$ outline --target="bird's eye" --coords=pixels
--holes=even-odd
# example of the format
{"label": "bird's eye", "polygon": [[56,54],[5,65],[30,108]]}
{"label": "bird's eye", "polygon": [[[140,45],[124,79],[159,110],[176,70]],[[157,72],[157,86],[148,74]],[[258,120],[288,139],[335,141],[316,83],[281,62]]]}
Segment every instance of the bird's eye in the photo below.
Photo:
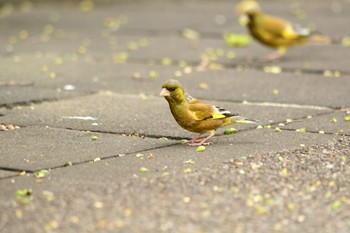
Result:
{"label": "bird's eye", "polygon": [[172,92],[175,91],[176,88],[172,87],[173,88],[168,88],[168,91]]}

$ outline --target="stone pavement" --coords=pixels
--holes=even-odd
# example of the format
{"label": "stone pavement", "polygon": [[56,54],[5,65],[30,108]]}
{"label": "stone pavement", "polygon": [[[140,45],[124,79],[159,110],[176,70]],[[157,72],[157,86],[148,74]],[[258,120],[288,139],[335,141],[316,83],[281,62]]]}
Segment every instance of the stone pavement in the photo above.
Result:
{"label": "stone pavement", "polygon": [[[237,1],[220,0],[216,1],[87,1],[19,2],[0,1],[0,138],[2,146],[0,152],[0,232],[9,232],[350,232],[350,136],[350,91],[349,40],[350,1],[264,1],[262,6],[265,11],[297,23],[313,27],[334,39],[331,45],[308,45],[291,49],[281,61],[270,63],[259,62],[259,58],[271,51],[254,41],[246,47],[228,47],[223,39],[223,32],[247,33],[239,24],[233,9]],[[204,152],[196,152],[196,148],[182,144],[181,139],[189,139],[194,135],[180,128],[171,115],[166,101],[158,95],[162,83],[171,78],[178,79],[189,93],[196,97],[260,121],[263,128],[247,125],[237,125],[238,133],[226,135],[220,129]],[[211,64],[203,71],[196,70],[204,56],[213,58]]]}

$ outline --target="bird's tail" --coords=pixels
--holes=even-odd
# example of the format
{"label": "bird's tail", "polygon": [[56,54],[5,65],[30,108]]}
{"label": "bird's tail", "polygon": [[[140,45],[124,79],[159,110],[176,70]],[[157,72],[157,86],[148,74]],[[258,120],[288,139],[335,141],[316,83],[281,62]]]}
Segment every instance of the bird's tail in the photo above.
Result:
{"label": "bird's tail", "polygon": [[327,45],[332,44],[333,41],[332,40],[330,37],[317,32],[315,32],[310,35],[310,39],[309,40],[311,44],[318,45]]}
{"label": "bird's tail", "polygon": [[234,117],[230,117],[230,121],[231,119],[232,123],[236,123],[251,124],[260,124],[259,121],[251,119],[245,118],[246,117],[236,116],[232,116]]}

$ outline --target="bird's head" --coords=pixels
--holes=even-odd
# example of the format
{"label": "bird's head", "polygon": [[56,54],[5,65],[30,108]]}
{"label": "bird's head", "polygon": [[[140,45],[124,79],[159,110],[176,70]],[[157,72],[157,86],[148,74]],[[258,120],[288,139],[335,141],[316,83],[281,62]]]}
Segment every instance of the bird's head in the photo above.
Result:
{"label": "bird's head", "polygon": [[185,97],[182,85],[176,80],[171,79],[162,84],[162,89],[159,95],[165,97],[167,101],[171,101],[180,102],[187,99]]}
{"label": "bird's head", "polygon": [[253,0],[243,0],[236,6],[236,10],[239,14],[240,16],[240,20],[239,20],[241,25],[245,25],[248,24],[250,18],[254,16],[256,14],[262,11],[257,1]]}
{"label": "bird's head", "polygon": [[249,14],[249,13],[261,11],[260,5],[259,5],[257,1],[253,0],[244,0],[237,4],[236,9],[239,14]]}

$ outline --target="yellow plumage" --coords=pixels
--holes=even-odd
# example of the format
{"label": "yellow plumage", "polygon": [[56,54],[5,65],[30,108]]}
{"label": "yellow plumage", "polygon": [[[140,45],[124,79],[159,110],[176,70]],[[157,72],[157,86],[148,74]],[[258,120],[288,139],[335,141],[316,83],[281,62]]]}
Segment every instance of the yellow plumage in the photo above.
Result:
{"label": "yellow plumage", "polygon": [[[164,97],[168,101],[171,112],[178,124],[185,129],[192,132],[198,133],[199,134],[190,141],[189,145],[204,145],[209,138],[215,135],[216,129],[235,123],[257,123],[257,121],[244,118],[230,112],[226,110],[193,98],[185,93],[181,84],[176,80],[169,80],[162,85],[162,90],[159,95]],[[209,133],[209,136],[203,139],[199,139],[204,133]]]}

